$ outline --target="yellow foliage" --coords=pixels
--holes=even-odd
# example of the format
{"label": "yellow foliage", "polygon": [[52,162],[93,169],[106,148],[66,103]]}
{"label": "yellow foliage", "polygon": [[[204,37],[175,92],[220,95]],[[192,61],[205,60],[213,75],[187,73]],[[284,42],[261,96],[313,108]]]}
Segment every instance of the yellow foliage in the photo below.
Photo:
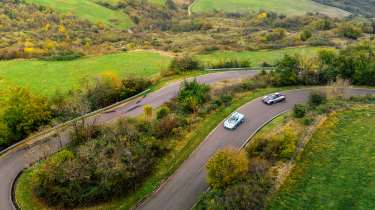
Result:
{"label": "yellow foliage", "polygon": [[244,151],[239,152],[234,149],[223,149],[218,152],[209,160],[207,164],[208,178],[208,182],[211,187],[216,188],[222,188],[232,184],[244,178],[248,171],[249,160],[248,160]]}
{"label": "yellow foliage", "polygon": [[267,18],[268,17],[268,13],[266,12],[261,12],[257,15],[256,19],[257,17],[257,20],[263,20]]}
{"label": "yellow foliage", "polygon": [[153,107],[151,105],[147,104],[145,105],[144,106],[144,114],[145,120],[149,121],[149,119],[150,121],[153,115]]}
{"label": "yellow foliage", "polygon": [[61,33],[65,33],[66,32],[66,28],[62,25],[60,25],[58,29],[59,32]]}
{"label": "yellow foliage", "polygon": [[48,49],[52,49],[56,47],[57,43],[51,40],[48,40],[44,42],[44,48]]}
{"label": "yellow foliage", "polygon": [[44,31],[48,31],[50,28],[50,24],[48,22],[43,28]]}
{"label": "yellow foliage", "polygon": [[117,75],[114,73],[110,71],[107,71],[100,74],[100,75],[102,79],[106,81],[110,81],[113,85],[118,87],[121,83],[121,82]]}
{"label": "yellow foliage", "polygon": [[26,41],[24,44],[25,48],[30,48],[34,47],[34,44],[30,41]]}

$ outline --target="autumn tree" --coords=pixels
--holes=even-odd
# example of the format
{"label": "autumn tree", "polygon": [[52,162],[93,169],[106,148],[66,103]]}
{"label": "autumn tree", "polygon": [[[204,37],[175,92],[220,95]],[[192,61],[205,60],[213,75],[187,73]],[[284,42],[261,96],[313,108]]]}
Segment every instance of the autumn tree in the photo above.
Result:
{"label": "autumn tree", "polygon": [[208,178],[208,182],[211,187],[216,188],[223,188],[230,185],[235,183],[240,180],[244,179],[248,171],[248,167],[249,163],[247,158],[245,152],[239,152],[233,149],[223,149],[218,152],[209,160],[207,164]]}
{"label": "autumn tree", "polygon": [[145,120],[150,121],[152,119],[153,113],[153,107],[151,105],[147,104],[145,105],[144,106],[144,114]]}
{"label": "autumn tree", "polygon": [[46,98],[33,95],[30,91],[24,88],[16,88],[12,91],[13,93],[9,99],[3,115],[4,122],[9,131],[9,140],[13,142],[20,140],[36,130],[41,126],[47,124],[51,119],[51,112]]}

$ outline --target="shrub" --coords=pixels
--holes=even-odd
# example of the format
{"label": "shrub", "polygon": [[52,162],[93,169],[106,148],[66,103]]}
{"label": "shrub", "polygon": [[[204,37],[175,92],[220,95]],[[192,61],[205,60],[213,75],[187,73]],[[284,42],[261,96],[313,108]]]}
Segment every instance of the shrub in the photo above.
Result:
{"label": "shrub", "polygon": [[122,122],[115,127],[104,128],[101,134],[90,139],[72,150],[66,150],[53,156],[36,167],[32,177],[34,190],[38,196],[44,199],[48,204],[67,207],[75,207],[88,203],[111,199],[117,195],[128,192],[135,188],[142,179],[152,170],[156,157],[157,153],[161,151],[158,147],[159,143],[151,138],[141,137],[138,132],[127,125],[126,122]]}
{"label": "shrub", "polygon": [[306,41],[312,37],[312,34],[310,30],[303,30],[300,34],[300,36],[299,34],[301,40],[304,41]]}
{"label": "shrub", "polygon": [[297,144],[297,138],[298,136],[295,130],[290,127],[284,127],[282,130],[270,136],[261,136],[253,140],[254,143],[249,145],[246,149],[249,157],[260,157],[265,158],[269,160],[274,160],[287,159],[291,158],[296,148]]}
{"label": "shrub", "polygon": [[150,80],[138,77],[129,77],[127,78],[126,78],[121,81],[121,85],[120,90],[121,94],[120,95],[121,99],[125,99],[135,95],[141,92],[146,90],[152,83]]}
{"label": "shrub", "polygon": [[160,120],[168,115],[170,112],[169,108],[166,106],[162,106],[158,111],[156,115],[158,115],[155,117],[159,120]]}
{"label": "shrub", "polygon": [[241,60],[237,59],[229,59],[225,60],[221,60],[220,62],[213,64],[210,65],[209,68],[244,68],[249,67],[251,66],[251,62],[249,60],[245,59]]}
{"label": "shrub", "polygon": [[244,152],[239,152],[233,149],[223,149],[218,152],[209,160],[207,164],[208,180],[209,185],[214,188],[222,188],[235,183],[240,180],[244,179],[248,170],[248,161]]}
{"label": "shrub", "polygon": [[361,36],[363,32],[362,32],[361,28],[360,28],[355,25],[351,23],[344,23],[339,27],[339,31],[340,35],[341,35],[347,38],[352,39],[357,39]]}
{"label": "shrub", "polygon": [[186,71],[199,70],[201,67],[200,63],[196,60],[190,56],[185,55],[185,56],[174,58],[176,59],[173,59],[170,65],[169,69],[179,72],[180,71]]}
{"label": "shrub", "polygon": [[306,107],[304,105],[296,104],[293,109],[293,111],[294,117],[299,118],[303,118],[306,114]]}
{"label": "shrub", "polygon": [[194,80],[190,82],[188,81],[184,81],[180,89],[179,93],[177,97],[177,101],[184,111],[195,113],[198,111],[199,106],[208,100],[209,95],[208,94],[209,88],[210,87],[205,84],[200,84],[195,80]]}
{"label": "shrub", "polygon": [[311,108],[312,107],[316,107],[326,102],[327,99],[325,95],[319,92],[314,92],[310,94],[309,98],[309,102],[308,102]]}

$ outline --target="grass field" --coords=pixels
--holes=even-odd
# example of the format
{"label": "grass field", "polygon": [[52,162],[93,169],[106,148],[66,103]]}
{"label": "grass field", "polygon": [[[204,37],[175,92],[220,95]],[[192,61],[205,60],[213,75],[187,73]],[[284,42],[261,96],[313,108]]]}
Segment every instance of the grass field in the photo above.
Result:
{"label": "grass field", "polygon": [[375,134],[374,130],[375,122],[375,105],[365,107],[359,107],[348,110],[335,115],[330,118],[319,128],[305,148],[294,169],[289,177],[279,191],[271,200],[267,209],[269,210],[298,209],[305,210],[323,210],[328,209],[333,210],[358,209],[375,209],[375,163],[374,159],[375,155]]}
{"label": "grass field", "polygon": [[224,52],[219,51],[217,52],[197,56],[197,58],[208,66],[211,64],[217,63],[223,60],[230,59],[237,59],[242,60],[246,59],[250,60],[252,66],[258,66],[264,62],[271,64],[282,57],[284,54],[288,54],[293,55],[297,53],[308,55],[315,54],[320,50],[325,48],[315,47],[301,47],[297,48],[287,48],[276,50],[249,51],[237,52],[228,51]]}
{"label": "grass field", "polygon": [[[224,107],[207,116],[195,126],[191,130],[187,135],[173,142],[174,145],[171,146],[172,150],[158,163],[154,172],[151,176],[147,178],[141,187],[135,192],[121,198],[100,205],[79,209],[80,210],[105,210],[130,209],[140,200],[148,195],[160,185],[162,181],[172,174],[182,163],[199,145],[212,130],[226,117],[240,106],[256,98],[269,93],[284,90],[287,88],[266,88],[245,93],[240,97],[234,100],[230,106]],[[34,196],[31,189],[31,171],[28,170],[21,175],[16,186],[16,199],[21,208],[27,210],[50,210]]]}
{"label": "grass field", "polygon": [[196,0],[197,2],[192,6],[192,12],[206,12],[214,10],[230,12],[239,12],[252,11],[267,10],[289,15],[302,15],[308,12],[318,12],[332,16],[338,17],[342,17],[348,15],[348,13],[342,10],[336,8],[323,5],[317,3],[309,0]]}
{"label": "grass field", "polygon": [[172,58],[155,53],[149,52],[129,52],[125,53],[113,54],[89,58],[84,58],[71,61],[48,61],[26,60],[20,60],[4,61],[0,62],[0,88],[5,88],[16,85],[29,87],[33,91],[47,95],[53,94],[56,90],[67,91],[78,87],[83,78],[91,78],[105,72],[112,72],[116,74],[120,77],[128,75],[132,75],[149,77],[157,75],[162,68],[166,68]]}
{"label": "grass field", "polygon": [[[45,6],[64,13],[76,15],[76,16],[81,18],[86,19],[94,23],[101,23],[107,26],[111,26],[115,28],[121,29],[125,29],[129,28],[133,24],[131,20],[124,12],[120,11],[115,11],[104,7],[94,2],[96,1],[94,0],[35,0],[26,0],[27,3],[33,3]],[[108,0],[111,1],[116,1],[114,0]]]}

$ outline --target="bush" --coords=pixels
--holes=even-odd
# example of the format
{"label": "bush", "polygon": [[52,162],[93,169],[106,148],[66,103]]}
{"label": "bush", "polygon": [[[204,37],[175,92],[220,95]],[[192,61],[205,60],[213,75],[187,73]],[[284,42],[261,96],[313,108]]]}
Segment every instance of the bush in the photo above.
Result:
{"label": "bush", "polygon": [[294,117],[299,118],[303,118],[306,114],[306,107],[304,105],[296,104],[293,109],[293,111]]}
{"label": "bush", "polygon": [[248,161],[244,152],[239,152],[233,149],[223,149],[218,152],[209,160],[207,164],[208,180],[209,185],[215,189],[219,188],[223,188],[229,185],[231,185],[245,178],[246,174],[248,171]]}
{"label": "bush", "polygon": [[343,36],[350,39],[357,39],[362,36],[362,32],[361,28],[360,28],[355,25],[351,23],[343,23],[339,28],[339,33]]}
{"label": "bush", "polygon": [[244,68],[252,66],[250,61],[246,59],[242,60],[236,59],[229,59],[227,60],[221,60],[220,62],[213,64],[210,65],[209,68]]}
{"label": "bush", "polygon": [[295,130],[290,127],[285,127],[279,132],[270,136],[262,136],[257,138],[253,140],[254,143],[249,145],[246,149],[249,157],[261,157],[269,160],[273,160],[290,159],[295,151],[297,144],[298,136]]}
{"label": "bush", "polygon": [[315,92],[311,93],[309,97],[309,101],[308,103],[310,107],[316,107],[326,102],[327,98],[326,97],[323,93],[318,92]]}
{"label": "bush", "polygon": [[170,112],[169,108],[166,106],[162,106],[157,112],[156,117],[159,121],[160,120],[168,115]]}
{"label": "bush", "polygon": [[196,113],[198,110],[199,106],[206,102],[209,98],[208,92],[210,87],[205,84],[200,84],[195,80],[194,80],[190,82],[188,81],[184,81],[180,89],[178,96],[177,95],[177,100],[182,109],[187,112]]}
{"label": "bush", "polygon": [[37,195],[45,200],[48,204],[67,207],[67,208],[81,206],[79,205],[111,199],[117,195],[129,192],[137,186],[140,181],[150,173],[157,156],[161,151],[155,139],[143,136],[136,130],[126,122],[121,122],[115,126],[117,127],[103,128],[101,133],[93,138],[89,138],[73,150],[64,150],[48,159],[36,167],[32,175],[33,188]]}
{"label": "bush", "polygon": [[300,36],[299,34],[301,40],[304,41],[306,41],[312,37],[312,34],[310,30],[303,30],[300,34]]}
{"label": "bush", "polygon": [[172,61],[169,68],[171,70],[179,72],[182,71],[186,71],[199,70],[201,67],[200,63],[196,60],[190,56],[181,56],[183,57],[178,57],[172,60]]}

